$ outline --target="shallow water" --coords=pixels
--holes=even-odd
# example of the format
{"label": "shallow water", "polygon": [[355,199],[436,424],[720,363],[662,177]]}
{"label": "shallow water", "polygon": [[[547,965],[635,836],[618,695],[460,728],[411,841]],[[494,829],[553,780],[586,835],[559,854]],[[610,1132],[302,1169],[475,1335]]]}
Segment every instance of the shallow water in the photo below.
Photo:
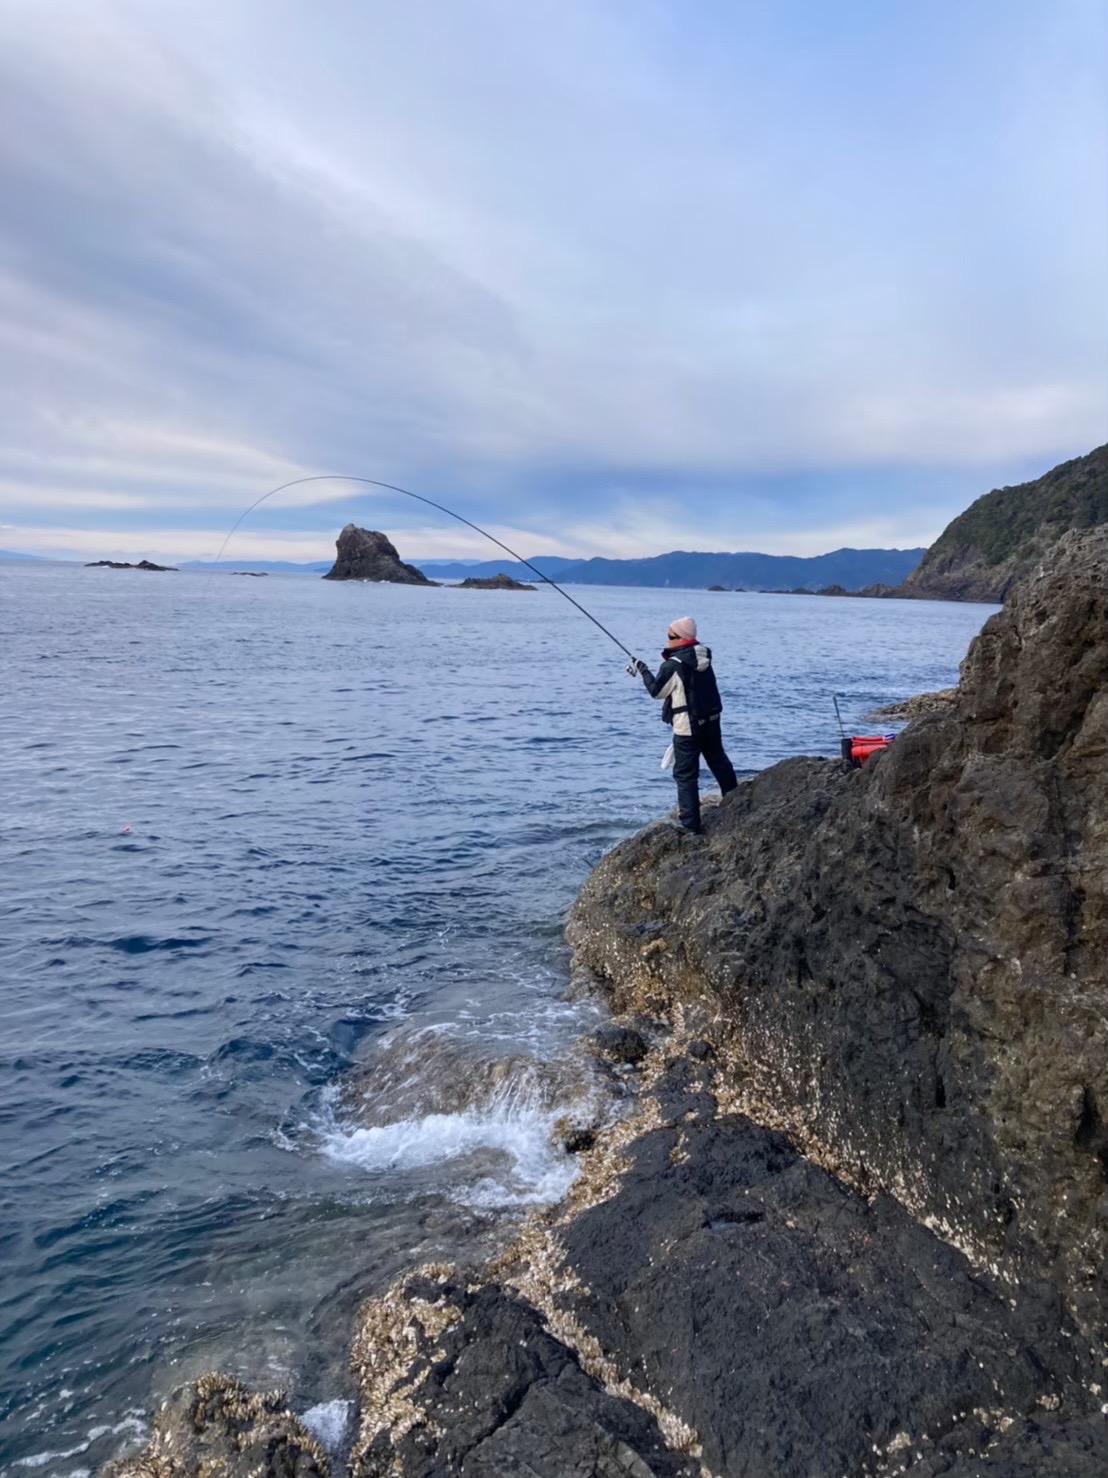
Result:
{"label": "shallow water", "polygon": [[[141,1427],[156,1395],[213,1364],[291,1390],[295,1405],[341,1427],[344,1343],[355,1301],[413,1259],[477,1251],[505,1217],[562,1192],[573,1168],[549,1143],[562,1098],[579,1093],[569,1048],[597,1008],[569,1001],[560,919],[588,870],[614,841],[672,804],[672,781],[658,768],[667,733],[618,651],[551,590],[528,595],[334,584],[296,575],[258,580],[0,563],[0,775],[5,801],[0,851],[0,969],[5,1005],[1,1058],[0,1467],[9,1472],[88,1472]],[[793,753],[838,753],[831,692],[851,725],[875,703],[948,684],[988,607],[592,588],[574,593],[650,661],[671,618],[692,608],[716,654],[730,755],[747,772]]]}

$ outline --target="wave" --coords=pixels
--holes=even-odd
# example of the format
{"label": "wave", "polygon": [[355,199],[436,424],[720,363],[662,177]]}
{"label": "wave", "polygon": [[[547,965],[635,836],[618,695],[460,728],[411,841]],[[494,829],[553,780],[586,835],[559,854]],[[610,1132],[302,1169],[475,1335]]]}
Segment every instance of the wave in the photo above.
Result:
{"label": "wave", "polygon": [[327,1098],[318,1128],[320,1149],[330,1159],[376,1175],[405,1175],[442,1167],[439,1189],[464,1205],[486,1209],[549,1204],[564,1195],[577,1174],[576,1161],[561,1146],[558,1129],[560,1119],[595,1119],[603,1110],[603,1091],[585,1056],[572,1053],[545,1062],[522,1054],[486,1057],[487,1045],[432,1027],[416,1032],[398,1032],[379,1046],[374,1058]]}

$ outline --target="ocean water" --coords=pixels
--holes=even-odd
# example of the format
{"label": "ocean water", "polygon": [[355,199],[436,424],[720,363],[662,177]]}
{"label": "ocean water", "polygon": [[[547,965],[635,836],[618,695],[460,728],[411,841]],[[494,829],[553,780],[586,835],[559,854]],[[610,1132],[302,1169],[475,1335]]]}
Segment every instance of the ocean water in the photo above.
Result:
{"label": "ocean water", "polygon": [[[0,1472],[83,1475],[144,1430],[152,1404],[182,1379],[216,1366],[290,1391],[294,1405],[337,1442],[346,1424],[345,1342],[356,1302],[415,1259],[478,1253],[530,1206],[560,1195],[574,1171],[550,1138],[558,1114],[595,1091],[572,1044],[598,1017],[595,1003],[570,999],[561,918],[589,869],[614,842],[673,804],[672,781],[658,766],[668,735],[618,650],[550,589],[527,595],[339,584],[294,575],[254,579],[0,562],[0,986]],[[573,592],[634,650],[654,661],[670,618],[693,611],[716,655],[728,748],[740,773],[797,753],[838,754],[832,692],[853,727],[874,704],[949,683],[989,607],[591,588]]]}

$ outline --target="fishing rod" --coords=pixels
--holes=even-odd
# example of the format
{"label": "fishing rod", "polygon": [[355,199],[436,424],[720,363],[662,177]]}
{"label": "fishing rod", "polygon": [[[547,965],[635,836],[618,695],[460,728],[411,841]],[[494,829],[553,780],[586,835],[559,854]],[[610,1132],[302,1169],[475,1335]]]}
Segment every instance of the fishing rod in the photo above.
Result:
{"label": "fishing rod", "polygon": [[837,695],[832,694],[832,699],[836,716],[840,730],[841,738],[845,744],[847,736],[843,723],[839,706]]}
{"label": "fishing rod", "polygon": [[533,564],[490,533],[462,515],[424,496],[390,483],[358,476],[335,474],[320,474],[293,479],[267,492],[257,499],[241,514],[224,539],[215,559],[217,565],[231,538],[250,513],[275,494],[296,486],[317,481],[348,481],[383,489],[412,498],[456,520],[484,537],[534,573],[540,579],[551,586],[620,648],[634,665],[637,661],[635,655],[587,609]]}

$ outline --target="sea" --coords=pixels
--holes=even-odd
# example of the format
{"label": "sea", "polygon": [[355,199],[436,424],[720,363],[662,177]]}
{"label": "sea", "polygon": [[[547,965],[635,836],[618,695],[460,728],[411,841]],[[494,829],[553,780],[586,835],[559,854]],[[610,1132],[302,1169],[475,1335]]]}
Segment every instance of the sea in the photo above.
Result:
{"label": "sea", "polygon": [[[659,713],[615,644],[552,589],[515,593],[337,583],[295,574],[248,578],[204,571],[160,573],[4,561],[0,586],[0,1473],[79,1476],[145,1436],[155,1404],[181,1381],[213,1368],[288,1391],[291,1404],[333,1448],[349,1438],[348,1337],[356,1305],[414,1262],[479,1256],[533,1208],[561,1196],[575,1172],[553,1129],[564,1112],[617,1113],[577,1043],[602,1018],[599,1004],[572,988],[561,924],[574,895],[605,850],[674,804]],[[692,613],[715,656],[728,750],[741,775],[795,754],[839,754],[834,696],[848,728],[871,732],[873,706],[950,683],[989,606],[744,593],[572,587],[571,592],[633,652],[655,663],[670,619]]]}

